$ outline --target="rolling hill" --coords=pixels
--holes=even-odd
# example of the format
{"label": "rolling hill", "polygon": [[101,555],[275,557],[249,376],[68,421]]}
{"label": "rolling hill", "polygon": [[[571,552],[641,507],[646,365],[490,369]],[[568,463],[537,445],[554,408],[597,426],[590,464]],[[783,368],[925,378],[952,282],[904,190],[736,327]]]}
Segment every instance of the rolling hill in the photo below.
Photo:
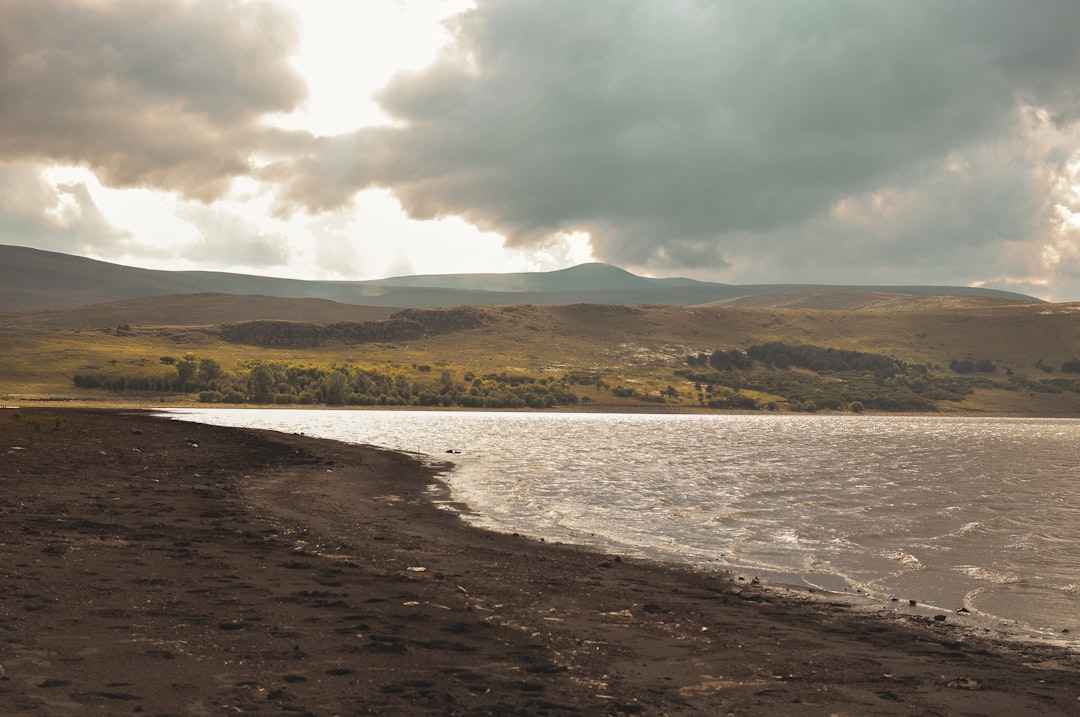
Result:
{"label": "rolling hill", "polygon": [[[437,405],[439,387],[453,387],[461,402],[484,400],[483,406],[510,407],[512,403],[489,403],[493,391],[504,397],[517,390],[528,406],[542,390],[577,395],[581,406],[609,410],[695,410],[755,407],[759,410],[805,410],[811,402],[828,411],[862,403],[866,410],[922,410],[1069,415],[1080,413],[1080,331],[1076,330],[1080,307],[1073,304],[1024,303],[914,296],[875,297],[878,306],[839,310],[726,306],[515,305],[404,310],[373,318],[368,308],[341,305],[315,322],[258,318],[199,323],[200,312],[184,312],[184,307],[227,307],[220,296],[197,295],[165,298],[176,312],[174,324],[112,321],[132,317],[123,308],[143,306],[149,299],[100,305],[115,313],[95,315],[96,307],[23,316],[0,323],[0,399],[6,403],[43,400],[181,404],[200,399],[200,389],[172,390],[179,359],[212,360],[226,373],[211,393],[224,402],[330,403],[330,378],[348,370],[358,402],[403,400],[388,389],[358,388],[392,380],[395,391],[410,390],[421,405]],[[245,317],[267,316],[295,305],[325,309],[330,302],[258,299],[242,309]],[[266,396],[243,398],[258,365],[270,366],[276,375]],[[815,366],[817,356],[842,360],[848,367]],[[78,325],[108,318],[90,329]]]}
{"label": "rolling hill", "polygon": [[251,295],[198,293],[192,294],[153,296],[93,304],[71,308],[57,308],[0,315],[0,326],[12,328],[65,329],[76,330],[112,327],[124,324],[164,326],[201,326],[243,321],[270,320],[322,323],[346,321],[369,321],[389,318],[397,309],[390,307],[345,304],[324,299],[296,299]]}
{"label": "rolling hill", "polygon": [[151,271],[15,247],[0,250],[0,400],[186,404],[192,402],[483,407],[566,406],[606,410],[948,411],[1080,415],[1080,305],[1048,303],[1009,292],[948,287],[729,286],[678,278],[652,280],[605,264],[587,264],[555,272],[396,277],[364,282],[308,282],[220,273]]}
{"label": "rolling hill", "polygon": [[563,305],[578,303],[689,306],[793,292],[883,292],[891,294],[987,297],[1016,302],[1032,302],[1038,299],[1005,291],[965,287],[899,286],[728,285],[681,278],[653,278],[638,276],[612,265],[591,263],[556,271],[501,274],[459,274],[408,276],[362,281],[309,281],[219,272],[149,270],[23,247],[0,245],[0,311],[15,312],[66,309],[94,304],[169,295],[222,294],[274,297],[284,299],[321,299],[345,304],[401,308],[505,305],[510,304]]}

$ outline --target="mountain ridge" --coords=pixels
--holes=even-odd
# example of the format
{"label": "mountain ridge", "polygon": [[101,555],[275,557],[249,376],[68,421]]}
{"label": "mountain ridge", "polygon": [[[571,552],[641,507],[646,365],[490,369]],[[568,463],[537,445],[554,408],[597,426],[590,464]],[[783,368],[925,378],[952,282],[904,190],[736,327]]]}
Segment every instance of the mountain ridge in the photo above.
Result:
{"label": "mountain ridge", "polygon": [[868,292],[914,295],[973,296],[1028,303],[1042,301],[1034,297],[1002,290],[948,286],[871,286],[788,284],[730,285],[677,277],[663,278],[641,277],[617,266],[595,262],[547,272],[412,275],[360,281],[315,281],[210,271],[169,271],[138,268],[67,254],[11,245],[0,245],[0,310],[12,312],[73,308],[94,304],[158,296],[200,294],[258,295],[291,299],[321,299],[355,305],[404,308],[519,304],[560,305],[580,303],[692,306],[772,294],[821,291]]}

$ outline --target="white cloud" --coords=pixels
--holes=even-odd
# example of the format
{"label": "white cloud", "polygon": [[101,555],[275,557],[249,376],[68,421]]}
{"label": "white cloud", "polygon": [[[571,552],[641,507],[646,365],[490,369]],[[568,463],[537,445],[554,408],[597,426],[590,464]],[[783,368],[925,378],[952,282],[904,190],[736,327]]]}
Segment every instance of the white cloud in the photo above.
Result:
{"label": "white cloud", "polygon": [[130,244],[131,237],[128,232],[111,224],[94,200],[88,183],[75,174],[51,174],[43,167],[29,163],[0,164],[0,243],[29,246],[55,251],[92,256],[101,249],[107,254],[121,251]]}
{"label": "white cloud", "polygon": [[373,91],[389,82],[398,72],[419,70],[431,62],[440,48],[451,40],[441,21],[469,7],[470,3],[462,0],[397,0],[393,2],[342,2],[338,0],[278,0],[295,14],[301,34],[301,41],[291,63],[307,81],[308,98],[295,112],[274,119],[275,124],[324,136],[346,133],[361,126],[389,123],[389,119],[372,97]]}

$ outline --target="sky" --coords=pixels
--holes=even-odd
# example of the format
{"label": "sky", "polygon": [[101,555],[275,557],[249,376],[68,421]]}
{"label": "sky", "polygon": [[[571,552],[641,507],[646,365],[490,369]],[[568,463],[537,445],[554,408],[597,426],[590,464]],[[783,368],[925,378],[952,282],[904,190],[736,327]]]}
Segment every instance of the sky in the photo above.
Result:
{"label": "sky", "polygon": [[731,283],[927,284],[999,287],[1056,301],[1080,299],[1080,2],[993,0],[416,0],[0,0],[0,241],[149,268],[230,271],[312,279],[354,280],[413,274],[546,271],[599,260],[648,276],[680,276]]}

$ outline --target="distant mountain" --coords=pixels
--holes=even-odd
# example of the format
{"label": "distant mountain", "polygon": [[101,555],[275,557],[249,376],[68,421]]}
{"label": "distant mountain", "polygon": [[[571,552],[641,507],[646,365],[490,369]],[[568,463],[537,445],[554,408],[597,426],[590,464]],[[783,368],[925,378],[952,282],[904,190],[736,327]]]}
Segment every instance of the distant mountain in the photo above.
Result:
{"label": "distant mountain", "polygon": [[643,288],[679,288],[717,286],[686,278],[665,278],[657,279],[641,277],[618,267],[601,263],[586,263],[565,269],[546,272],[509,273],[502,274],[494,273],[402,276],[363,282],[368,286],[450,289],[495,292],[552,292],[590,290],[639,290]]}
{"label": "distant mountain", "polygon": [[[718,308],[757,308],[822,310],[852,312],[857,311],[876,311],[905,312],[985,307],[990,308],[1015,305],[1017,301],[997,295],[922,293],[908,293],[868,290],[838,290],[816,289],[804,291],[790,291],[745,295],[710,303],[703,306]],[[1023,303],[1044,303],[1038,300],[1027,298]]]}
{"label": "distant mountain", "polygon": [[1011,292],[964,287],[918,286],[727,285],[682,278],[644,278],[614,266],[593,262],[557,271],[502,274],[456,274],[407,276],[365,281],[308,281],[218,272],[148,270],[31,248],[0,245],[0,311],[23,311],[70,308],[92,304],[147,297],[205,293],[330,300],[345,304],[406,308],[518,304],[563,305],[580,303],[689,306],[785,292],[873,292],[894,294],[989,297],[1016,302],[1033,303],[1039,299]]}

